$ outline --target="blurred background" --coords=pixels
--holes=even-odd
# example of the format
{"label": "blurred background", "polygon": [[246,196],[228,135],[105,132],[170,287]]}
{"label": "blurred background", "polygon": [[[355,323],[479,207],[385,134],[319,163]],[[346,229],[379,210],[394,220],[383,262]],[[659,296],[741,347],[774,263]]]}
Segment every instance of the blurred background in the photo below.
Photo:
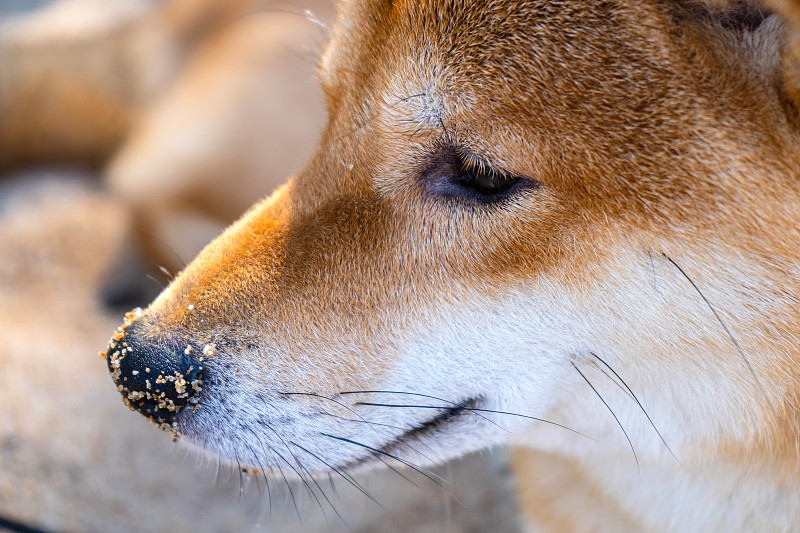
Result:
{"label": "blurred background", "polygon": [[0,0],[0,530],[67,532],[159,531],[392,532],[513,532],[519,529],[505,450],[468,457],[435,470],[441,485],[408,471],[358,476],[369,498],[344,481],[320,481],[320,487],[288,486],[280,480],[250,477],[190,453],[124,407],[98,354],[128,308],[147,304],[176,271],[240,213],[300,169],[313,150],[325,119],[323,96],[314,81],[315,66],[336,15],[329,0],[268,3],[251,0]]}

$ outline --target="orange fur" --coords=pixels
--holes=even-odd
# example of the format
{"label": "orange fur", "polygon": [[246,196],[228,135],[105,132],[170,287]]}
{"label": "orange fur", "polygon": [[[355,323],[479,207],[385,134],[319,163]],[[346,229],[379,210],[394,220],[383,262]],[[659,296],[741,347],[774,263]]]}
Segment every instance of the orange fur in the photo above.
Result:
{"label": "orange fur", "polygon": [[[573,478],[604,489],[603,501],[617,504],[617,525],[646,530],[790,530],[800,517],[798,443],[798,292],[800,169],[795,56],[798,8],[794,2],[646,0],[631,2],[364,1],[347,2],[319,71],[330,118],[318,149],[303,171],[210,244],[136,321],[135,332],[120,331],[119,342],[217,346],[202,366],[207,377],[197,409],[179,411],[172,428],[211,451],[275,468],[280,461],[257,444],[281,445],[264,425],[290,443],[302,441],[309,470],[374,464],[374,455],[352,447],[353,439],[402,458],[424,461],[406,441],[423,443],[440,460],[508,438],[476,417],[446,417],[451,405],[520,412],[568,425],[598,438],[590,443],[551,427],[504,419],[520,444],[567,456],[563,463],[584,473]],[[525,185],[498,200],[475,199],[460,180],[455,153],[466,153]],[[542,527],[596,530],[598,521],[550,517],[571,508],[554,497],[535,505],[529,491],[522,505]],[[443,422],[421,407],[393,411],[386,403],[419,404],[420,397],[349,395],[348,391],[389,389],[436,398]],[[408,429],[381,437],[341,420],[353,414]],[[543,462],[520,460],[520,483],[534,482]],[[111,364],[127,356],[112,342]],[[144,409],[146,401],[128,394],[132,408]],[[602,365],[626,379],[624,387]],[[577,490],[574,502],[589,506]]]}

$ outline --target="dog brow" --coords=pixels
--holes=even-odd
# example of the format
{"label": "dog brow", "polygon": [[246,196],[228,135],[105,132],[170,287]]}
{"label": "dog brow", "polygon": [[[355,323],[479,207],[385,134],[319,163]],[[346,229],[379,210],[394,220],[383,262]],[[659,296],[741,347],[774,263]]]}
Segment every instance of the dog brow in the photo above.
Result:
{"label": "dog brow", "polygon": [[446,113],[446,107],[442,98],[438,96],[438,91],[434,88],[417,86],[409,89],[409,83],[403,83],[399,80],[392,80],[388,89],[382,93],[381,99],[388,113],[395,116],[399,120],[415,122],[420,127],[439,128]]}

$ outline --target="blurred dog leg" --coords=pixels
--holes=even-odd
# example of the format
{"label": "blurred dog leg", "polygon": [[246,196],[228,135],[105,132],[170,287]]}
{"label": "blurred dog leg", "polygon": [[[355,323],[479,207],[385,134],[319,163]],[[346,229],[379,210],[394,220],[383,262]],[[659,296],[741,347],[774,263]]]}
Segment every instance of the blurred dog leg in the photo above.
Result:
{"label": "blurred dog leg", "polygon": [[615,532],[628,531],[644,531],[643,526],[623,511],[618,502],[614,501],[604,492],[602,482],[588,476],[576,461],[558,454],[522,447],[511,447],[511,459],[520,510],[530,531],[538,533],[573,531]]}

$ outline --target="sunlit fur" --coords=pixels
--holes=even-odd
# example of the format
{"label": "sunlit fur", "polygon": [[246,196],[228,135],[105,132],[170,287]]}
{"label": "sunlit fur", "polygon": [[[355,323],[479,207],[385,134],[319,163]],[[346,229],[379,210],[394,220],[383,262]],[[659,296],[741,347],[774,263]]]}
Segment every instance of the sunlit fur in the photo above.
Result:
{"label": "sunlit fur", "polygon": [[[142,336],[178,336],[198,345],[213,343],[199,408],[179,413],[180,431],[187,441],[231,460],[275,470],[302,463],[310,472],[380,465],[376,448],[420,467],[507,440],[554,455],[546,462],[521,451],[516,455],[524,516],[551,530],[788,531],[800,523],[798,262],[800,235],[800,140],[792,82],[794,2],[774,2],[778,13],[760,20],[756,4],[667,0],[613,1],[347,1],[320,69],[330,120],[314,158],[287,185],[255,207],[202,252],[147,310],[140,322]],[[492,204],[439,197],[427,187],[432,169],[455,148],[479,157],[497,169],[527,178],[531,186]],[[396,438],[469,399],[478,411],[465,411],[435,429]]]}

